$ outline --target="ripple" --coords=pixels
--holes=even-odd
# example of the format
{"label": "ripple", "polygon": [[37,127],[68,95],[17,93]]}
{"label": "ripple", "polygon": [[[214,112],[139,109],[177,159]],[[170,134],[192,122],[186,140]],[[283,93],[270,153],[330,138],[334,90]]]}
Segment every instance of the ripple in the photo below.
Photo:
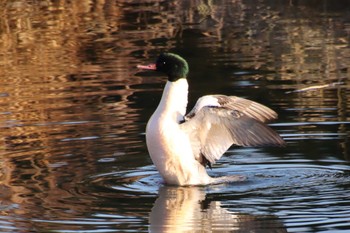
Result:
{"label": "ripple", "polygon": [[223,188],[210,188],[208,191],[209,195],[213,197],[220,196],[221,200],[224,200],[225,204],[231,211],[235,211],[254,214],[266,214],[273,213],[280,217],[284,221],[290,232],[304,232],[315,232],[314,228],[321,229],[326,226],[331,225],[335,227],[348,226],[347,220],[350,216],[350,212],[347,207],[350,203],[350,196],[347,191],[349,187],[350,170],[349,166],[336,166],[330,167],[321,165],[303,164],[267,164],[265,166],[258,166],[253,165],[243,166],[236,172],[247,176],[247,182],[238,185],[234,184],[228,184]]}
{"label": "ripple", "polygon": [[[261,164],[257,165],[253,164],[240,166],[232,172],[228,170],[233,170],[231,167],[215,168],[210,172],[212,176],[217,176],[234,175],[239,174],[247,177],[247,181],[236,183],[230,183],[223,185],[216,185],[208,186],[208,192],[214,194],[229,195],[233,192],[242,194],[252,192],[261,192],[274,190],[290,192],[297,189],[307,189],[315,186],[318,188],[329,185],[346,185],[350,177],[350,170],[349,166],[340,164],[332,166],[307,164],[308,160],[287,161],[291,164],[285,163],[281,165],[281,161],[276,160],[269,164]],[[131,170],[108,173],[103,173],[91,176],[84,181],[84,185],[94,189],[95,191],[92,195],[98,197],[118,194],[122,196],[152,196],[157,195],[159,187],[164,185],[162,178],[153,165],[139,168],[139,170]]]}
{"label": "ripple", "polygon": [[[348,227],[348,220],[350,216],[350,212],[347,208],[350,203],[350,196],[347,191],[349,187],[350,167],[343,164],[336,164],[332,166],[312,164],[312,160],[283,160],[274,159],[267,163],[238,165],[232,173],[232,166],[213,168],[212,175],[219,176],[231,174],[237,174],[246,176],[247,180],[243,182],[214,185],[203,187],[203,194],[208,202],[219,200],[223,208],[232,213],[238,213],[242,215],[265,216],[273,215],[281,219],[290,232],[312,232],[316,229],[321,230],[328,226],[335,228]],[[82,181],[66,189],[71,194],[60,199],[61,207],[55,206],[55,211],[61,210],[61,217],[57,220],[46,218],[36,218],[32,220],[39,225],[48,225],[55,229],[61,229],[63,225],[72,231],[86,230],[89,226],[106,227],[113,227],[112,220],[125,223],[123,227],[127,230],[128,224],[142,225],[147,217],[152,204],[159,195],[160,187],[164,186],[161,178],[153,165],[139,167],[135,169],[101,173],[88,176]],[[73,204],[76,209],[91,213],[88,218],[82,213],[68,210]],[[64,218],[73,214],[78,218]]]}
{"label": "ripple", "polygon": [[119,172],[105,173],[100,174],[89,177],[88,179],[84,181],[85,185],[96,190],[92,195],[99,197],[114,196],[117,192],[119,196],[129,197],[132,196],[154,196],[158,191],[159,186],[162,185],[162,179],[158,173],[149,166],[140,168],[140,170],[132,170]]}

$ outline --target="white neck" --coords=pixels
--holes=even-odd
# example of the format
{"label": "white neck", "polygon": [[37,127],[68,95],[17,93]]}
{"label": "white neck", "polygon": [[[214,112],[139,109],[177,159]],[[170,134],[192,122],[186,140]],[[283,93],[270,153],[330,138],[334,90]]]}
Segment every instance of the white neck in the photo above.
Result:
{"label": "white neck", "polygon": [[163,92],[161,100],[157,108],[156,112],[161,113],[159,112],[166,114],[170,114],[175,117],[175,120],[178,121],[183,120],[183,118],[186,112],[186,110],[188,99],[188,84],[186,79],[182,78],[174,82],[167,81],[166,85]]}
{"label": "white neck", "polygon": [[204,167],[195,159],[189,135],[184,131],[179,123],[183,120],[187,104],[188,84],[186,79],[180,79],[175,82],[167,82],[160,102],[156,110],[148,122],[146,130],[146,142],[151,159],[165,180],[169,184],[185,185],[200,184],[208,184],[212,180],[207,174]]}

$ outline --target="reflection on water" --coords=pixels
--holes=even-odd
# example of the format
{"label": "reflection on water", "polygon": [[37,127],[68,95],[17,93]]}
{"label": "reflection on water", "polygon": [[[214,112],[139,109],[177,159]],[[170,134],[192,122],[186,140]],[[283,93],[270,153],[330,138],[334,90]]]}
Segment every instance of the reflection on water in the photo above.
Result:
{"label": "reflection on water", "polygon": [[[231,231],[280,231],[297,232],[348,231],[350,214],[349,175],[349,82],[349,3],[345,1],[258,1],[240,0],[200,1],[110,1],[18,1],[0,1],[0,229],[4,232],[56,231],[61,232],[98,232],[166,230],[171,226],[199,231],[208,228]],[[156,75],[150,77],[138,72],[135,67],[146,59],[152,60],[162,51],[178,52],[189,61],[191,69],[189,80],[191,89],[190,106],[200,95],[218,93],[241,96],[263,103],[277,111],[281,117],[272,125],[288,142],[287,148],[232,148],[210,172],[215,176],[238,174],[248,176],[247,182],[203,188],[185,188],[163,187],[162,181],[148,156],[144,141],[144,130],[147,120],[158,104],[164,80]],[[316,86],[325,88],[309,89]]]}
{"label": "reflection on water", "polygon": [[221,203],[218,201],[211,201],[206,199],[205,189],[198,187],[162,187],[159,191],[159,196],[154,205],[150,214],[150,232],[231,232],[262,232],[269,228],[269,232],[287,232],[284,228],[283,224],[277,220],[275,216],[253,216],[248,214],[232,213],[221,207]]}

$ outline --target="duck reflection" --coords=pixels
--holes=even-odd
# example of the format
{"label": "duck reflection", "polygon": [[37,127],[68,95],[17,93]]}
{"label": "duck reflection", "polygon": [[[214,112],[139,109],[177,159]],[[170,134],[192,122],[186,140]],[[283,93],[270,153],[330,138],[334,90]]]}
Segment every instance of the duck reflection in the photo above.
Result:
{"label": "duck reflection", "polygon": [[162,186],[159,191],[159,196],[155,202],[150,215],[150,232],[287,232],[282,223],[274,216],[257,216],[246,214],[231,212],[226,209],[221,207],[220,201],[210,201],[206,198],[206,194],[203,187],[180,187]]}

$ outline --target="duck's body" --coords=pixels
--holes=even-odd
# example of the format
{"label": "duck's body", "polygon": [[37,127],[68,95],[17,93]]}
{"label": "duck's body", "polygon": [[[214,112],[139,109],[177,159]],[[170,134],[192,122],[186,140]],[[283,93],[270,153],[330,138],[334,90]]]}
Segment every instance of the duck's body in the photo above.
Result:
{"label": "duck's body", "polygon": [[211,177],[208,176],[203,165],[195,159],[192,149],[189,136],[181,127],[180,121],[183,121],[185,115],[187,104],[187,99],[188,85],[186,79],[181,79],[175,82],[167,82],[163,92],[162,98],[156,110],[151,117],[147,125],[146,132],[146,142],[151,158],[153,162],[164,179],[168,184],[181,185],[190,185],[207,184],[211,182]]}
{"label": "duck's body", "polygon": [[225,151],[233,144],[245,146],[284,145],[283,139],[263,122],[276,118],[277,114],[269,108],[252,101],[233,96],[211,95],[200,98],[192,111],[186,115],[188,84],[186,78],[188,71],[188,66],[186,61],[176,54],[161,54],[156,65],[139,66],[139,68],[156,70],[165,72],[168,76],[168,80],[165,86],[160,103],[148,122],[146,130],[146,141],[151,159],[167,184],[176,185],[204,185],[231,179],[213,178],[206,173],[205,165],[210,165],[220,158]]}

